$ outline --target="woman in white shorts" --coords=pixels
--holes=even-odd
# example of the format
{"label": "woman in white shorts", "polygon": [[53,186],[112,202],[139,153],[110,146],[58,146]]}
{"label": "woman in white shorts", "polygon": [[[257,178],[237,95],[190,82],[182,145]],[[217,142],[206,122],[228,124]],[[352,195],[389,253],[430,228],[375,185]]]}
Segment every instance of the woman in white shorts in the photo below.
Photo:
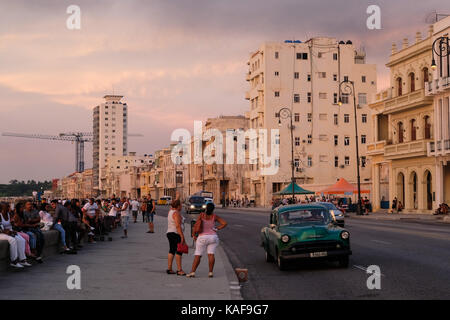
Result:
{"label": "woman in white shorts", "polygon": [[[215,251],[219,243],[219,239],[217,235],[217,231],[222,229],[227,226],[227,222],[213,213],[214,209],[214,204],[208,203],[205,213],[200,214],[199,219],[197,223],[201,223],[201,231],[198,236],[193,234],[193,236],[196,241],[196,245],[195,256],[193,263],[191,272],[186,277],[195,277],[195,272],[200,263],[201,257],[204,253],[206,251],[208,255],[209,267],[209,272],[208,277],[213,277],[213,271],[215,260]],[[217,221],[219,224],[216,228],[216,223]]]}

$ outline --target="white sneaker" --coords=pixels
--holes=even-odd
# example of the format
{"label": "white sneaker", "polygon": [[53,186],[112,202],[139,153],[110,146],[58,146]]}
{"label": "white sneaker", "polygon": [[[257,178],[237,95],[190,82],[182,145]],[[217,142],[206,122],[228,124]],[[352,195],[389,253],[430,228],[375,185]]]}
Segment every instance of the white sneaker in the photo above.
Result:
{"label": "white sneaker", "polygon": [[95,230],[95,228],[94,227],[90,227],[91,230]]}
{"label": "white sneaker", "polygon": [[209,272],[208,275],[209,278],[212,278],[213,276],[213,272]]}
{"label": "white sneaker", "polygon": [[24,268],[24,266],[22,264],[18,263],[10,263],[10,267],[11,266],[15,268]]}
{"label": "white sneaker", "polygon": [[195,276],[195,272],[192,272],[188,274],[185,276],[189,278],[194,278]]}
{"label": "white sneaker", "polygon": [[87,234],[90,236],[94,236],[94,233],[90,232]]}
{"label": "white sneaker", "polygon": [[30,267],[33,265],[27,262],[28,261],[24,261],[19,263],[21,264],[21,265],[26,267]]}

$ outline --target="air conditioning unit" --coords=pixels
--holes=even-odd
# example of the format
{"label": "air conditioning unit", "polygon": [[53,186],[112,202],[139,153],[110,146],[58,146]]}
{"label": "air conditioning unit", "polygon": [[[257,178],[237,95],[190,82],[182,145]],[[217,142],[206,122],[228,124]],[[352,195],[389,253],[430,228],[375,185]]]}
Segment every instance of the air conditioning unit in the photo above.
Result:
{"label": "air conditioning unit", "polygon": [[342,169],[346,168],[345,167],[345,165],[340,165],[339,167]]}
{"label": "air conditioning unit", "polygon": [[304,168],[297,167],[296,170],[296,172],[300,172],[300,173],[304,172]]}

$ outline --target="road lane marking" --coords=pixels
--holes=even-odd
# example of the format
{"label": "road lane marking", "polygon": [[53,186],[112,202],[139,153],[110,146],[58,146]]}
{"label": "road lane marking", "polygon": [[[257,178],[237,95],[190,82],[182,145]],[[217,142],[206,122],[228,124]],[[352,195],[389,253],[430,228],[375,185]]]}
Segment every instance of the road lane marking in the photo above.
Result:
{"label": "road lane marking", "polygon": [[[367,273],[367,268],[366,268],[362,266],[357,265],[353,265],[354,267],[363,271]],[[385,276],[385,275],[381,273],[381,276]]]}
{"label": "road lane marking", "polygon": [[372,241],[378,243],[389,245],[392,243],[390,243],[385,241],[377,240],[374,239],[370,241]]}

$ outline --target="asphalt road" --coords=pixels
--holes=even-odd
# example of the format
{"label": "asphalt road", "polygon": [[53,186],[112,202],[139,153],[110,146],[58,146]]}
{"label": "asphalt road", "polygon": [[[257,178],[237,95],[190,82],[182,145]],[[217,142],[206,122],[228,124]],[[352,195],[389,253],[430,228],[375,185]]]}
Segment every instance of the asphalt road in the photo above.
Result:
{"label": "asphalt road", "polygon": [[[268,223],[267,213],[217,209],[216,213],[228,221],[229,226],[219,232],[221,243],[234,267],[248,268],[250,280],[243,285],[242,292],[244,299],[256,300],[277,299],[450,299],[450,226],[414,223],[401,221],[371,221],[347,218],[346,229],[351,233],[351,243],[353,254],[350,258],[350,266],[346,269],[342,269],[331,263],[319,262],[296,264],[287,271],[279,271],[275,264],[264,262],[264,251],[260,245],[260,229]],[[381,290],[369,290],[366,283],[369,276],[365,269],[371,265],[378,265],[381,270]],[[160,207],[157,214],[166,215],[167,209]]]}

